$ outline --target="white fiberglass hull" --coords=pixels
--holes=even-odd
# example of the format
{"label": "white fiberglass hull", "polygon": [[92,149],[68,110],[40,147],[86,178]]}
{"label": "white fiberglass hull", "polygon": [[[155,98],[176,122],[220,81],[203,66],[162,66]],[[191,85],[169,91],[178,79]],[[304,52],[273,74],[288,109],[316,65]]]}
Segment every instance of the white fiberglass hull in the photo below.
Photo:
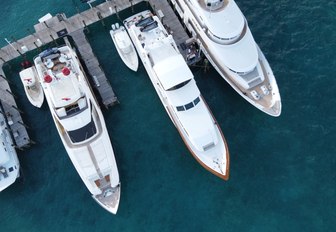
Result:
{"label": "white fiberglass hull", "polygon": [[[201,44],[201,49],[209,61],[216,70],[229,85],[241,96],[251,104],[258,109],[267,114],[271,116],[276,117],[280,116],[282,108],[281,100],[276,80],[270,67],[262,52],[258,46],[258,51],[260,56],[259,58],[259,62],[262,63],[268,74],[269,79],[269,83],[268,87],[271,95],[272,95],[272,100],[269,102],[267,108],[263,105],[258,103],[250,94],[247,94],[248,91],[244,89],[239,87],[232,79],[232,77],[237,75],[224,66],[220,66],[216,60],[218,59],[209,53],[211,46],[207,46],[207,49]],[[213,48],[214,50],[217,48]]]}
{"label": "white fiberglass hull", "polygon": [[[253,37],[247,25],[247,21],[242,33],[243,37],[234,44],[225,45],[212,41],[215,39],[210,39],[206,32],[208,28],[204,21],[200,22],[201,17],[198,11],[202,10],[197,1],[190,2],[185,0],[170,0],[176,9],[177,13],[179,14],[187,28],[193,35],[197,37],[199,43],[202,51],[215,69],[231,86],[232,88],[251,104],[260,110],[272,116],[278,117],[281,113],[281,102],[280,95],[276,81],[272,71],[265,57],[259,47],[254,41]],[[243,57],[247,55],[244,49],[248,49],[252,54],[251,50],[257,50],[257,65],[255,69],[260,77],[260,83],[249,87],[241,75],[232,71],[228,67],[232,56],[241,56]],[[212,13],[208,12],[202,16],[209,17],[209,21],[214,18],[217,11]],[[236,7],[234,1],[229,0],[230,10]],[[233,63],[238,67],[242,67],[241,64]],[[247,70],[253,68],[252,66],[245,69]],[[196,14],[200,18],[195,18]],[[251,55],[251,60],[255,60],[254,59]],[[230,22],[228,19],[225,23]],[[242,49],[238,49],[241,45]]]}
{"label": "white fiberglass hull", "polygon": [[[205,102],[202,97],[200,104],[199,102],[198,108],[202,106],[208,110],[208,113],[215,128],[217,138],[220,138],[218,142],[215,146],[208,150],[202,151],[195,147],[189,137],[188,133],[185,131],[184,126],[172,107],[165,92],[160,89],[160,82],[156,74],[151,65],[151,61],[147,55],[147,51],[143,48],[146,48],[144,41],[140,42],[139,37],[134,31],[131,26],[130,28],[127,28],[130,36],[133,41],[140,58],[145,68],[156,91],[162,103],[170,118],[174,124],[187,147],[193,156],[204,168],[212,173],[217,176],[225,180],[229,179],[229,153],[226,141],[221,130],[219,126]],[[124,23],[126,26],[131,19],[132,21],[132,17],[125,20]],[[202,122],[197,123],[202,125]],[[147,37],[146,36],[139,36],[141,37]],[[137,18],[135,14],[134,18]]]}
{"label": "white fiberglass hull", "polygon": [[[42,106],[44,99],[44,95],[42,87],[37,79],[37,77],[36,70],[34,66],[31,67],[23,70],[19,73],[21,81],[22,81],[25,93],[27,97],[27,98],[32,105],[38,108]],[[29,86],[27,86],[27,82],[35,79],[36,81],[33,85]]]}
{"label": "white fiberglass hull", "polygon": [[110,34],[114,44],[120,57],[127,67],[134,71],[137,71],[138,67],[139,64],[137,55],[134,47],[127,33],[127,32],[123,26],[122,26],[117,29],[113,30],[110,30]]}
{"label": "white fiberglass hull", "polygon": [[[98,104],[95,99],[84,73],[81,70],[80,64],[74,51],[65,46],[55,49],[58,51],[51,54],[50,56],[60,57],[68,69],[67,75],[61,72],[54,75],[58,77],[48,82],[44,73],[49,73],[49,79],[54,73],[46,68],[41,61],[41,53],[34,61],[48,104],[54,122],[60,137],[69,157],[81,178],[94,199],[105,209],[114,214],[116,213],[119,205],[120,197],[120,183],[118,170],[110,139],[107,130],[103,115]],[[84,113],[80,111],[76,113],[67,115],[60,117],[60,113],[59,109],[63,107],[54,108],[55,102],[59,104],[55,99],[59,99],[65,104],[72,99],[66,96],[77,96],[71,93],[80,91],[79,99],[85,99],[86,105],[85,112],[88,112],[89,124],[94,126],[94,133],[88,137],[89,130],[85,130],[73,135],[73,130],[66,130],[65,128],[79,123],[79,129],[85,128],[87,125],[82,123],[87,120]],[[71,109],[74,104],[70,104],[65,106]],[[79,106],[79,101],[75,101],[78,108]],[[63,92],[68,89],[72,92]],[[74,138],[82,138],[77,140]]]}
{"label": "white fiberglass hull", "polygon": [[[176,117],[170,117],[172,120],[188,149],[196,160],[208,171],[222,179],[227,180],[229,179],[229,152],[228,148],[227,143],[219,125],[216,120],[213,116],[209,108],[208,109],[211,114],[211,118],[215,127],[216,132],[216,136],[221,139],[216,146],[206,151],[202,151],[198,150],[188,138],[188,136],[185,130],[183,130],[183,126]],[[160,99],[164,105],[169,115],[174,114],[173,110],[168,106],[170,105],[165,105],[164,99]],[[203,98],[202,99],[207,108],[208,107],[205,102]]]}

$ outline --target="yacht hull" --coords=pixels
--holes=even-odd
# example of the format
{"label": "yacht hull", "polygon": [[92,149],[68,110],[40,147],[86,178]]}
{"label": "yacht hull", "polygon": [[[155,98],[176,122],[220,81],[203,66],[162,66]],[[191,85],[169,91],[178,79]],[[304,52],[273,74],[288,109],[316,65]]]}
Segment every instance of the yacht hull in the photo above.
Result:
{"label": "yacht hull", "polygon": [[[215,169],[211,167],[211,163],[210,162],[206,162],[200,158],[200,155],[198,154],[190,143],[185,137],[184,133],[177,125],[176,127],[182,139],[187,147],[189,151],[199,164],[208,171],[220,178],[227,181],[229,178],[229,168],[230,164],[229,159],[229,150],[224,136],[222,131],[213,115],[212,116],[212,117],[215,122],[216,127],[220,135],[224,142],[226,152],[225,153],[225,159],[226,161],[225,170],[219,171],[213,170]],[[172,120],[176,126],[176,124],[175,119],[172,119]],[[210,110],[211,114],[213,113]]]}
{"label": "yacht hull", "polygon": [[[255,49],[258,57],[256,69],[263,80],[256,84],[247,87],[242,83],[244,78],[239,74],[231,71],[222,60],[229,60],[230,57],[223,59],[226,57],[227,49],[232,49],[235,44],[229,45],[225,45],[219,44],[210,39],[206,32],[208,28],[205,22],[201,22],[201,17],[197,11],[200,7],[196,7],[196,0],[191,3],[184,0],[170,0],[189,32],[196,37],[202,51],[211,64],[222,77],[237,93],[254,106],[268,115],[276,117],[281,115],[281,102],[280,95],[276,81],[272,71],[264,55],[254,40],[245,20],[245,25],[242,37],[247,37],[255,45]],[[230,0],[228,4],[235,4],[234,1]],[[215,14],[219,11],[211,13]],[[240,53],[244,53],[244,51],[240,51]],[[199,18],[196,17],[197,14]]]}
{"label": "yacht hull", "polygon": [[[202,151],[198,148],[193,145],[193,143],[189,138],[188,133],[184,130],[184,126],[179,119],[172,106],[168,99],[167,93],[160,88],[161,83],[157,75],[151,65],[151,61],[145,49],[147,45],[144,41],[140,42],[138,38],[146,38],[150,36],[150,35],[143,34],[137,35],[132,27],[136,26],[129,26],[129,22],[133,23],[135,18],[139,17],[140,12],[139,14],[129,18],[124,21],[124,23],[135,46],[138,52],[140,58],[146,70],[155,90],[161,101],[171,120],[174,124],[188,149],[196,160],[207,170],[219,177],[225,180],[229,179],[229,154],[227,144],[224,137],[222,132],[219,126],[205,102],[201,95],[200,105],[204,104],[205,109],[207,109],[212,124],[215,128],[216,137],[220,139],[217,144],[213,147],[207,151],[205,150]],[[147,18],[142,16],[139,18]]]}
{"label": "yacht hull", "polygon": [[107,130],[104,118],[102,113],[79,61],[78,57],[74,51],[68,46],[50,49],[39,54],[34,60],[38,75],[43,88],[50,111],[57,130],[70,159],[85,185],[92,195],[95,200],[105,209],[112,213],[116,213],[119,205],[120,197],[120,183],[118,170],[111,142]]}

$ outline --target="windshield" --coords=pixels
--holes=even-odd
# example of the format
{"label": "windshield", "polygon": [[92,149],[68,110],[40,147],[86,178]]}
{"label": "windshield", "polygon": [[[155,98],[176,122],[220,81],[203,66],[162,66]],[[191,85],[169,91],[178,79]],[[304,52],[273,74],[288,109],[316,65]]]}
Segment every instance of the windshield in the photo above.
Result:
{"label": "windshield", "polygon": [[73,143],[77,143],[82,142],[90,138],[97,133],[97,130],[94,122],[91,116],[91,121],[86,125],[76,130],[70,131],[68,131],[68,134],[70,138]]}

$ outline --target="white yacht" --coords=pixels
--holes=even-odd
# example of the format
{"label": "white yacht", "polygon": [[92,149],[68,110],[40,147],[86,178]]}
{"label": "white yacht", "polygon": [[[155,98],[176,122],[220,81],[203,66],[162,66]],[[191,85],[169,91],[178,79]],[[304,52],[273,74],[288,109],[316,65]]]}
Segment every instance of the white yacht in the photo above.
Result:
{"label": "white yacht", "polygon": [[0,192],[2,191],[14,183],[16,179],[20,176],[19,169],[20,166],[16,151],[15,152],[14,144],[5,119],[3,110],[2,110],[0,105]]}
{"label": "white yacht", "polygon": [[41,53],[33,60],[48,103],[52,116],[61,139],[70,158],[78,173],[95,200],[105,209],[114,214],[117,212],[120,196],[120,184],[118,170],[111,143],[106,127],[103,115],[89,85],[83,69],[75,52],[67,46],[49,49]]}
{"label": "white yacht", "polygon": [[182,19],[188,30],[198,39],[201,49],[207,58],[223,78],[243,97],[253,105],[262,111],[272,116],[279,116],[281,113],[281,102],[280,95],[276,81],[271,68],[263,53],[255,42],[244,16],[236,4],[234,0],[170,0],[179,15]]}
{"label": "white yacht", "polygon": [[19,74],[22,83],[27,97],[30,103],[34,106],[39,108],[42,106],[44,99],[44,95],[42,87],[37,78],[36,70],[34,66],[22,70]]}
{"label": "white yacht", "polygon": [[229,154],[227,144],[219,126],[203,98],[198,88],[191,72],[177,48],[172,36],[167,33],[157,16],[153,16],[150,11],[144,11],[126,19],[124,23],[137,50],[141,60],[163,105],[182,138],[187,147],[196,160],[206,169],[221,178],[227,180],[229,176]]}
{"label": "white yacht", "polygon": [[117,23],[111,25],[112,29],[110,32],[111,37],[119,55],[127,67],[134,71],[137,71],[138,67],[138,58],[134,47],[129,37],[127,32],[123,26],[119,26],[119,24]]}

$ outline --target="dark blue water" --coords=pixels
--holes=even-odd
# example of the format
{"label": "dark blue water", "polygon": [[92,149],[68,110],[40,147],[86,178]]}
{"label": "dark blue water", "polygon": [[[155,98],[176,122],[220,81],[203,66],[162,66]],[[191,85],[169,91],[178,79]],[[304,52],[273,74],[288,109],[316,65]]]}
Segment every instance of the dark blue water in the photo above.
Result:
{"label": "dark blue water", "polygon": [[[71,163],[60,141],[46,104],[40,109],[33,108],[25,98],[18,76],[20,59],[11,63],[11,67],[5,67],[13,91],[18,97],[18,105],[24,112],[23,119],[30,128],[28,132],[33,140],[37,142],[31,149],[19,153],[24,178],[0,194],[0,205],[1,209],[0,224],[1,231],[196,231],[334,231],[336,226],[336,125],[336,84],[335,80],[336,60],[336,5],[335,1],[315,0],[298,2],[286,0],[270,1],[240,0],[236,2],[245,15],[256,40],[271,64],[279,86],[283,107],[282,115],[278,118],[268,116],[252,106],[243,99],[211,68],[206,74],[203,69],[196,67],[192,69],[199,87],[221,127],[228,142],[231,156],[230,179],[226,183],[203,169],[191,156],[162,106],[142,65],[136,74],[124,66],[117,54],[108,32],[109,23],[117,21],[115,17],[105,20],[106,29],[100,22],[90,28],[88,38],[121,103],[108,111],[104,110],[106,122],[116,155],[122,186],[121,202],[118,214],[114,216],[104,211],[94,202]],[[7,0],[2,2],[2,18],[0,22],[0,37],[17,38],[28,34],[27,30],[44,14],[63,12],[70,16],[76,12],[73,2],[68,0],[54,1],[28,0],[15,2]],[[76,1],[81,10],[87,7]]]}

